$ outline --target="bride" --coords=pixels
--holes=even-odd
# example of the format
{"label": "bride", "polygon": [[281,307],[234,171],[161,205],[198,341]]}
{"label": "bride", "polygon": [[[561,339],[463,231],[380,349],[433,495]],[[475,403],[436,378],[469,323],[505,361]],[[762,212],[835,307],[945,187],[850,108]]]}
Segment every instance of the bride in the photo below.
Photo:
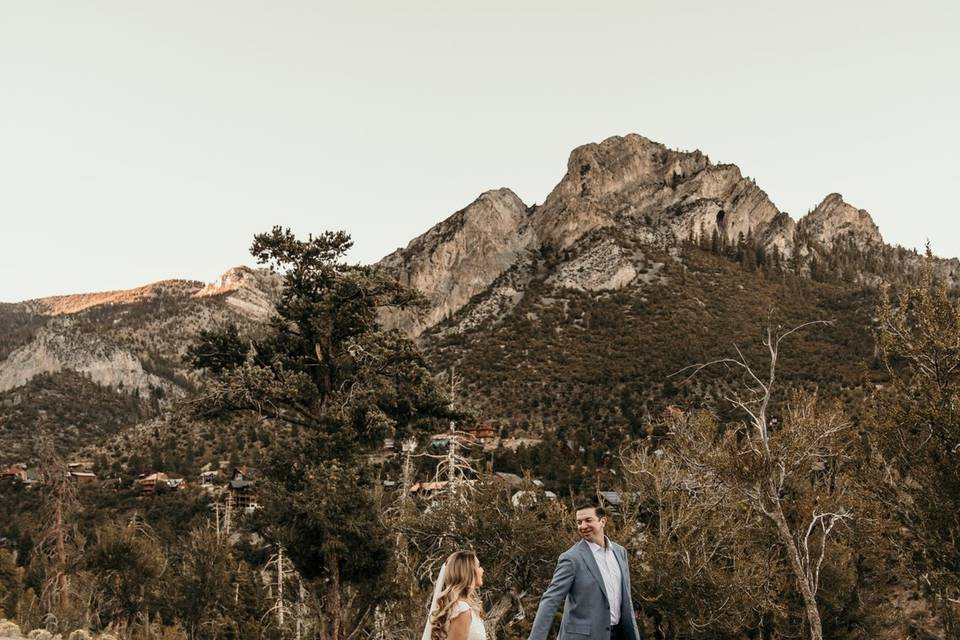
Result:
{"label": "bride", "polygon": [[434,590],[429,616],[421,640],[486,640],[486,633],[482,618],[482,607],[476,591],[482,584],[483,570],[474,551],[462,551],[452,553],[441,568]]}

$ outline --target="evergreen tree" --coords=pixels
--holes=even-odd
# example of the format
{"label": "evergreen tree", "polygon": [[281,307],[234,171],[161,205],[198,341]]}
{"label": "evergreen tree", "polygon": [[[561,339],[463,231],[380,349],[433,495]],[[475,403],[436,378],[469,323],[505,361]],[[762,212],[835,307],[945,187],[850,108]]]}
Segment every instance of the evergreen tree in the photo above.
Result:
{"label": "evergreen tree", "polygon": [[946,637],[956,637],[960,630],[960,467],[957,461],[960,421],[960,303],[934,275],[929,257],[919,284],[903,292],[897,305],[885,294],[879,310],[878,345],[886,360],[893,383],[876,395],[873,419],[876,427],[872,432],[879,464],[863,466],[877,473],[872,485],[883,512],[892,517],[892,542],[943,622]]}
{"label": "evergreen tree", "polygon": [[213,378],[194,407],[199,415],[212,417],[248,412],[300,429],[300,445],[276,451],[266,465],[268,508],[262,527],[287,547],[300,573],[317,587],[326,637],[337,640],[348,636],[367,603],[358,593],[362,585],[375,583],[386,568],[390,541],[371,496],[375,482],[359,458],[384,436],[402,437],[450,415],[447,399],[440,393],[415,345],[397,331],[383,331],[376,322],[379,309],[420,306],[423,298],[372,267],[346,265],[342,259],[353,243],[345,232],[329,232],[300,241],[290,231],[277,228],[255,237],[251,251],[260,263],[283,272],[283,291],[265,335],[242,339],[234,326],[202,334],[186,355],[194,367],[208,370]]}

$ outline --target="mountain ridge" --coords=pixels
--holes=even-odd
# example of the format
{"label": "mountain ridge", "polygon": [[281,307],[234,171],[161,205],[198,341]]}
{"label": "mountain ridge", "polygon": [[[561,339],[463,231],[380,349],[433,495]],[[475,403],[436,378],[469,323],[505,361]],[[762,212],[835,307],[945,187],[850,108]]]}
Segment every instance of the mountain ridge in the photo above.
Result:
{"label": "mountain ridge", "polygon": [[[714,164],[700,151],[677,151],[633,133],[578,147],[571,152],[565,174],[541,205],[527,205],[508,187],[482,192],[474,201],[375,263],[402,283],[422,291],[431,303],[425,314],[383,313],[382,322],[415,336],[437,367],[461,366],[483,382],[473,391],[515,402],[499,384],[516,384],[523,362],[497,380],[486,379],[485,366],[510,343],[537,343],[551,362],[567,361],[576,349],[570,338],[597,330],[599,340],[620,340],[610,329],[613,318],[636,331],[658,331],[675,343],[682,338],[662,322],[662,312],[686,318],[713,339],[686,341],[706,348],[725,335],[743,335],[750,315],[728,305],[728,299],[742,299],[744,305],[773,304],[802,285],[771,285],[770,278],[830,279],[854,290],[917,273],[923,260],[917,253],[886,246],[869,213],[846,203],[839,194],[830,194],[799,221],[778,210],[767,194],[733,164]],[[214,284],[172,279],[121,291],[51,297],[0,306],[0,405],[31,402],[21,391],[41,376],[36,394],[55,394],[58,380],[71,371],[70,385],[91,390],[100,404],[79,422],[92,425],[101,417],[115,429],[128,418],[104,415],[107,404],[99,386],[143,399],[142,406],[123,409],[132,422],[155,416],[174,399],[191,393],[200,377],[183,362],[184,351],[200,330],[232,321],[251,331],[269,317],[281,290],[281,277],[267,269],[229,268]],[[810,301],[791,310],[790,318],[801,320],[856,308],[856,319],[843,330],[850,335],[870,321],[866,303],[846,304],[851,293],[811,285]],[[694,358],[695,352],[656,342],[628,341],[623,350],[674,348],[668,360],[681,367],[677,352]],[[38,423],[14,411],[6,419],[11,434],[31,433]],[[938,273],[956,285],[960,261],[936,260]],[[558,418],[535,417],[543,404],[526,406],[534,422],[561,424]],[[513,411],[484,400],[484,411],[506,415]],[[600,396],[606,391],[582,382],[583,393]],[[848,357],[862,358],[866,348],[858,341]],[[540,363],[539,377],[553,377],[550,363]],[[662,375],[667,369],[652,365],[640,373]],[[712,317],[719,307],[737,321]],[[590,353],[578,357],[603,370]],[[722,255],[720,262],[699,255],[698,251]],[[529,334],[533,326],[557,339]],[[625,415],[637,413],[635,401],[629,400]],[[651,378],[650,389],[659,389],[663,381]],[[481,358],[468,355],[472,348],[486,354]],[[622,394],[634,394],[629,385],[620,385]],[[643,392],[644,407],[651,402],[650,392]],[[854,384],[856,378],[848,373],[844,384]],[[742,278],[732,258],[748,274]],[[745,295],[752,288],[763,295]]]}
{"label": "mountain ridge", "polygon": [[[764,251],[803,262],[845,240],[862,246],[883,245],[883,239],[869,212],[846,203],[838,192],[829,194],[806,215],[796,220],[775,206],[767,194],[733,164],[714,164],[700,151],[677,151],[634,133],[576,147],[570,154],[566,172],[541,205],[527,206],[508,188],[484,192],[474,202],[376,263],[402,282],[425,292],[432,305],[424,319],[402,314],[384,317],[386,323],[415,336],[464,307],[471,296],[482,292],[516,264],[543,250],[566,251],[592,232],[622,225],[632,225],[650,245],[665,246],[687,240],[697,242],[715,232],[735,243],[742,236],[756,242]],[[484,213],[477,203],[509,193],[513,218],[491,242],[474,243],[476,223],[463,224],[464,212],[472,212],[475,218]],[[960,263],[955,259],[938,261],[938,272],[956,285]],[[465,247],[470,247],[470,260],[444,258],[462,255]]]}

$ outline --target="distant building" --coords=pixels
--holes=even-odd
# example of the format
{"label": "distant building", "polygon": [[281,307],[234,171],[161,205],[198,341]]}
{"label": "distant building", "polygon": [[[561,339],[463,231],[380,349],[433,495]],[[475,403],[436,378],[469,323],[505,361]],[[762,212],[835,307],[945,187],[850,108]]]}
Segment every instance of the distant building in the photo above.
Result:
{"label": "distant building", "polygon": [[493,441],[497,436],[497,432],[494,427],[488,424],[478,424],[467,427],[464,427],[462,430],[469,438],[478,443],[483,444]]}
{"label": "distant building", "polygon": [[97,481],[97,476],[95,472],[79,471],[71,471],[69,473],[69,478],[78,484],[91,484]]}
{"label": "distant building", "polygon": [[439,449],[448,447],[450,443],[451,438],[451,434],[446,433],[444,434],[438,434],[431,437],[431,446]]}
{"label": "distant building", "polygon": [[599,494],[603,501],[606,505],[615,509],[623,503],[623,498],[619,493],[612,491],[600,491]]}
{"label": "distant building", "polygon": [[202,488],[215,487],[219,484],[220,474],[219,470],[205,470],[200,473],[199,483]]}
{"label": "distant building", "polygon": [[228,499],[232,508],[249,512],[259,507],[255,487],[256,478],[259,474],[257,470],[246,466],[234,468],[229,482],[227,487],[229,492]]}
{"label": "distant building", "polygon": [[174,478],[163,472],[156,472],[151,474],[142,474],[134,481],[140,488],[140,496],[146,496],[153,495],[159,491],[166,490],[178,490],[186,488],[188,484],[184,478]]}
{"label": "distant building", "polygon": [[142,474],[135,479],[135,484],[139,486],[141,496],[145,496],[154,495],[158,488],[158,484],[166,485],[166,481],[170,478],[168,475],[162,472],[156,472],[151,474]]}
{"label": "distant building", "polygon": [[24,464],[14,464],[4,469],[0,469],[0,479],[11,478],[23,482],[27,482],[27,466]]}

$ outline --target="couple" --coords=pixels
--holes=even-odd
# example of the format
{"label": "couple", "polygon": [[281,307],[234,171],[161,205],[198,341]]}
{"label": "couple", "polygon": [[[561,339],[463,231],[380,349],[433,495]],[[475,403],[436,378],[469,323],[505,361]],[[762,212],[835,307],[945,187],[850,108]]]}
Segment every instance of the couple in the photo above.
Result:
{"label": "couple", "polygon": [[[542,596],[528,640],[546,640],[556,611],[563,601],[564,609],[558,640],[643,640],[637,625],[632,605],[628,562],[625,549],[607,538],[604,533],[608,513],[601,507],[585,504],[576,510],[577,529],[582,539],[559,557],[552,581]],[[441,569],[436,582],[429,617],[421,640],[487,640],[477,590],[482,584],[483,571],[473,551],[458,551],[451,554]]]}

